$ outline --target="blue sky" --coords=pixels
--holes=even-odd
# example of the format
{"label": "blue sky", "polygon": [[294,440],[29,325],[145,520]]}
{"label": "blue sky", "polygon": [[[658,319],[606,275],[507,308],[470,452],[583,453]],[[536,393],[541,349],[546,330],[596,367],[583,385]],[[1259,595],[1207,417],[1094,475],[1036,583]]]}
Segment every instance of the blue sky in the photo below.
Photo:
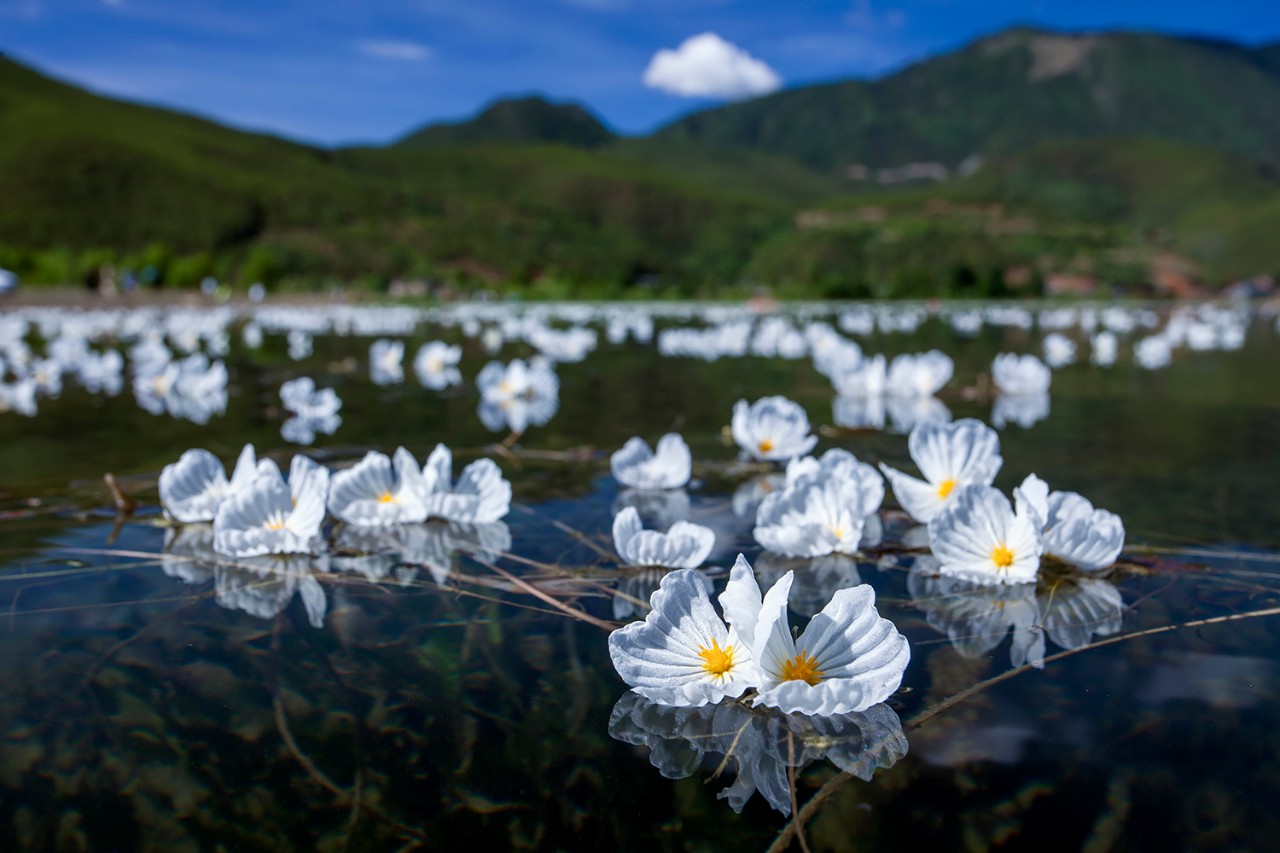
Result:
{"label": "blue sky", "polygon": [[[752,0],[148,0],[0,0],[0,51],[54,75],[111,94],[202,114],[227,123],[326,144],[388,141],[428,121],[461,119],[498,96],[535,91],[585,103],[619,132],[645,132],[687,111],[724,100],[700,93],[719,91],[742,94],[822,80],[877,75],[1017,22],[1066,29],[1132,28],[1216,36],[1252,44],[1280,40],[1280,3],[1275,0],[1221,0],[1217,2],[1102,0],[866,0],[763,2]],[[677,51],[688,39],[708,33],[708,37]]]}

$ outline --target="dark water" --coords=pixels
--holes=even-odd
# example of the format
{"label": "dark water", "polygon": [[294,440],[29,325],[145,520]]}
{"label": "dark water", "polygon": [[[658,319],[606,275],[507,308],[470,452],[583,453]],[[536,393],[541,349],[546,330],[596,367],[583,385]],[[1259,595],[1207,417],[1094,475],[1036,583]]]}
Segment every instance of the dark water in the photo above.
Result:
{"label": "dark water", "polygon": [[[259,353],[233,347],[228,411],[203,427],[142,412],[128,391],[110,400],[69,387],[32,419],[0,413],[0,677],[0,845],[5,849],[371,850],[470,845],[475,849],[762,849],[789,823],[767,796],[808,809],[804,831],[810,849],[1271,849],[1279,828],[1280,617],[1252,614],[1280,607],[1280,538],[1274,486],[1280,479],[1280,344],[1273,329],[1257,321],[1239,351],[1180,352],[1164,371],[1076,364],[1054,372],[1050,416],[1029,428],[1004,428],[999,486],[1009,490],[1031,471],[1122,516],[1129,536],[1124,563],[1097,580],[1047,573],[1036,590],[948,588],[918,570],[905,519],[888,505],[886,546],[853,563],[784,564],[762,557],[733,495],[753,478],[720,435],[736,399],[783,393],[803,403],[815,426],[832,424],[830,383],[805,360],[660,358],[649,344],[604,344],[581,363],[560,365],[560,411],[503,455],[477,417],[472,377],[489,358],[471,341],[462,362],[463,386],[441,393],[421,390],[407,365],[418,344],[441,333],[425,328],[408,341],[405,383],[381,389],[366,380],[368,338],[317,337],[312,358],[291,363],[277,335]],[[607,627],[639,610],[658,579],[614,567],[609,530],[618,489],[608,472],[608,454],[634,434],[652,441],[669,429],[682,432],[696,457],[688,516],[718,534],[708,571],[718,589],[739,550],[755,563],[763,583],[792,565],[799,575],[792,602],[799,625],[839,587],[860,581],[875,587],[879,609],[910,639],[913,654],[900,691],[876,719],[804,721],[728,707],[718,716],[638,707],[607,658]],[[321,563],[214,561],[193,530],[178,538],[159,524],[155,474],[188,447],[205,446],[230,463],[245,441],[283,462],[295,451],[280,438],[279,383],[309,374],[344,398],[342,428],[307,452],[333,465],[402,443],[421,459],[441,440],[461,459],[492,455],[515,487],[508,546],[438,526],[378,549],[348,547]],[[990,418],[992,404],[976,381],[998,350],[1031,351],[1035,335],[992,328],[968,338],[933,320],[916,332],[861,339],[870,353],[942,348],[956,359],[956,378],[940,395],[955,417]],[[912,470],[902,434],[827,430],[819,444]],[[144,506],[118,523],[100,476],[110,470]],[[1044,669],[1011,670],[1028,657],[1047,656]],[[529,350],[508,344],[503,360]]]}

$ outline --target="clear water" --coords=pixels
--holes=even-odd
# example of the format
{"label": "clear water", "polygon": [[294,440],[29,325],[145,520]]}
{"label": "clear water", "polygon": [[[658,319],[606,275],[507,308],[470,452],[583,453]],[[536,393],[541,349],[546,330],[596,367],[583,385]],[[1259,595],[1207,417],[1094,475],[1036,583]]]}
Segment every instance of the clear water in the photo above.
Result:
{"label": "clear water", "polygon": [[[276,335],[260,351],[232,348],[229,408],[203,427],[143,412],[127,390],[111,400],[68,386],[33,419],[0,413],[0,730],[0,845],[5,849],[391,849],[469,845],[476,849],[761,849],[790,824],[765,794],[802,808],[810,849],[1271,849],[1279,827],[1280,617],[1256,614],[1280,607],[1280,536],[1274,491],[1280,479],[1280,335],[1257,320],[1239,351],[1182,352],[1162,371],[1077,364],[1055,371],[1048,418],[1003,430],[1001,488],[1010,489],[1031,471],[1122,516],[1130,541],[1123,564],[1097,581],[1049,575],[1034,593],[948,588],[912,569],[918,555],[897,547],[909,525],[892,507],[883,511],[889,545],[854,563],[785,564],[759,555],[749,515],[735,512],[753,478],[721,435],[735,400],[783,393],[804,404],[815,426],[833,423],[831,385],[805,360],[660,358],[650,344],[602,345],[582,363],[560,365],[560,409],[547,426],[530,429],[507,454],[478,420],[472,377],[490,357],[467,341],[461,388],[437,394],[407,382],[382,389],[367,381],[368,338],[318,337],[311,358],[293,363]],[[640,707],[611,668],[604,637],[614,621],[640,614],[657,577],[615,568],[608,531],[619,495],[607,456],[633,434],[652,441],[670,429],[683,433],[696,457],[688,516],[717,532],[709,573],[718,590],[735,555],[745,552],[764,581],[792,566],[798,571],[793,607],[799,625],[839,587],[863,581],[913,646],[902,690],[875,719],[803,721],[726,707],[719,716]],[[245,441],[283,462],[296,450],[280,439],[279,384],[299,374],[339,390],[344,425],[307,452],[333,465],[403,444],[421,459],[441,440],[462,460],[495,457],[516,492],[505,541],[476,543],[467,530],[432,528],[367,558],[360,542],[321,565],[232,565],[209,558],[195,530],[180,538],[161,524],[154,478],[186,448],[204,446],[230,463]],[[977,379],[997,351],[1033,351],[1037,335],[998,328],[967,338],[933,319],[916,332],[862,338],[864,349],[890,354],[939,347],[956,359],[956,377],[941,396],[955,417],[991,418],[991,404]],[[911,470],[904,435],[826,429],[820,444]],[[110,470],[144,506],[118,522],[100,476]],[[424,327],[408,340],[406,363],[421,342],[457,332]],[[1044,642],[1045,668],[1013,668]],[[509,344],[501,359],[529,353]]]}

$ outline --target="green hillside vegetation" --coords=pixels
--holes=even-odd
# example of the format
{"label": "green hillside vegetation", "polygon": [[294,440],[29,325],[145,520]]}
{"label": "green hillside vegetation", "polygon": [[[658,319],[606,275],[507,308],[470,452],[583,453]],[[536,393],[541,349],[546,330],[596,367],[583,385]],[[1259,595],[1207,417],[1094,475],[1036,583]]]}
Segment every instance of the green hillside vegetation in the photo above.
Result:
{"label": "green hillside vegetation", "polygon": [[[495,102],[467,122],[429,126],[385,147],[328,150],[223,127],[195,117],[99,97],[0,58],[0,266],[16,270],[27,282],[93,281],[107,265],[165,285],[191,285],[207,277],[306,289],[338,282],[380,287],[397,278],[549,296],[708,295],[768,288],[779,295],[877,297],[1033,293],[1056,272],[1081,273],[1106,286],[1141,292],[1170,263],[1213,284],[1280,269],[1280,44],[1253,49],[1212,41],[1129,34],[1082,37],[1015,29],[879,80],[807,87],[686,117],[648,138],[617,138],[585,108],[531,97]],[[938,161],[957,175],[940,182],[881,183],[878,168]]]}
{"label": "green hillside vegetation", "polygon": [[846,174],[850,166],[894,167],[913,162],[937,162],[953,170],[973,155],[996,160],[1045,141],[1120,136],[1154,137],[1224,149],[1258,161],[1280,164],[1280,77],[1275,46],[1253,50],[1225,43],[1142,34],[1072,35],[1020,29],[981,39],[960,51],[920,63],[878,80],[840,82],[782,91],[769,96],[690,115],[657,132],[658,138],[753,149],[786,157],[827,173]]}
{"label": "green hillside vegetation", "polygon": [[497,100],[472,118],[463,122],[432,124],[409,134],[399,142],[399,146],[444,145],[471,143],[554,143],[587,148],[600,146],[614,140],[614,134],[595,116],[581,105],[552,103],[538,95]]}

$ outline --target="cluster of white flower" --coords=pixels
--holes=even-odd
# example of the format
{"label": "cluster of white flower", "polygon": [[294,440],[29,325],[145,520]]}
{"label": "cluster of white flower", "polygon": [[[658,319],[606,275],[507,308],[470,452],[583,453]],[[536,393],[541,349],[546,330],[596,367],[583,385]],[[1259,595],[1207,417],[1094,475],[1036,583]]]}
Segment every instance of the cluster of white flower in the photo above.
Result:
{"label": "cluster of white flower", "polygon": [[244,448],[229,481],[217,457],[203,449],[190,450],[160,473],[159,488],[162,507],[171,519],[182,524],[213,522],[212,548],[216,553],[235,558],[288,554],[316,554],[326,550],[322,527],[327,512],[347,527],[372,529],[421,524],[431,519],[466,525],[494,525],[508,513],[512,489],[492,460],[482,458],[465,467],[456,483],[452,480],[452,454],[444,444],[437,445],[421,469],[410,452],[400,447],[392,458],[374,451],[350,468],[333,473],[304,455],[293,457],[287,481],[273,460],[258,460],[251,444]]}

